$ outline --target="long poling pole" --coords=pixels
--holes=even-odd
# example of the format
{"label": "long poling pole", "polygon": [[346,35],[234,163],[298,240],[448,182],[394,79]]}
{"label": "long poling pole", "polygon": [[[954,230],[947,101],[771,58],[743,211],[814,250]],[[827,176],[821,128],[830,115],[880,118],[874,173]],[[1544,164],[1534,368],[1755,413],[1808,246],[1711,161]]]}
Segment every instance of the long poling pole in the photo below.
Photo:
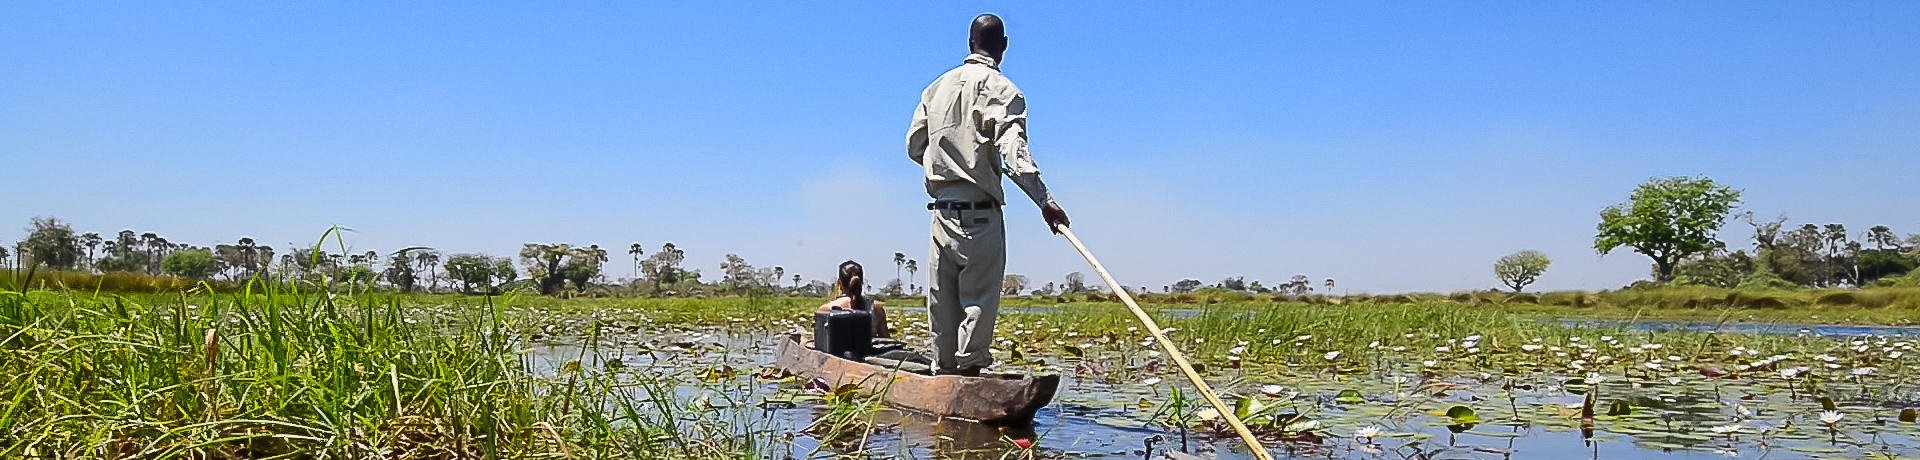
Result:
{"label": "long poling pole", "polygon": [[1114,291],[1154,338],[1161,348],[1179,367],[1183,373],[1208,403],[1214,408],[1260,460],[1272,460],[1271,456],[1260,442],[1237,416],[1214,392],[1184,356],[1164,334],[1159,326],[1136,302],[1123,286],[1119,284],[1069,228],[1055,225],[1055,230],[1066,238],[1080,253],[1109,287]]}

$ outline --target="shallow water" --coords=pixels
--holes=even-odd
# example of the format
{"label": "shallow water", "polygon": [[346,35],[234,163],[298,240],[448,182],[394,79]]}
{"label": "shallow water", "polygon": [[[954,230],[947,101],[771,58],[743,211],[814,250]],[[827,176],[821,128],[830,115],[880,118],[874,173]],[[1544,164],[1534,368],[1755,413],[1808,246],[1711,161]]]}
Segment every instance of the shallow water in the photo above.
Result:
{"label": "shallow water", "polygon": [[1723,322],[1672,321],[1643,321],[1569,320],[1560,323],[1570,327],[1624,328],[1640,331],[1669,331],[1682,330],[1687,331],[1750,334],[1808,335],[1814,336],[1847,338],[1858,337],[1920,337],[1920,327],[1906,326],[1846,325],[1783,323]]}
{"label": "shallow water", "polygon": [[[1848,417],[1835,434],[1809,415],[1820,410],[1817,401],[1789,394],[1776,382],[1759,377],[1725,381],[1614,378],[1597,386],[1597,406],[1621,400],[1633,413],[1595,416],[1587,433],[1576,415],[1589,387],[1568,377],[1536,372],[1517,380],[1462,369],[1442,377],[1423,372],[1417,363],[1382,363],[1381,370],[1357,374],[1327,373],[1265,377],[1224,370],[1208,377],[1220,390],[1259,396],[1263,383],[1285,384],[1286,395],[1256,398],[1319,422],[1318,438],[1285,442],[1269,439],[1266,446],[1280,458],[1441,459],[1578,458],[1642,459],[1743,458],[1798,459],[1920,455],[1915,425],[1894,420],[1899,409],[1919,404],[1916,389],[1826,382],[1824,392],[1842,396],[1839,409]],[[854,450],[876,457],[927,458],[1018,458],[1019,452],[1002,437],[1038,439],[1034,458],[1144,458],[1153,450],[1182,449],[1182,433],[1153,423],[1177,378],[1170,374],[1158,384],[1113,381],[1083,367],[1065,375],[1059,395],[1039,413],[1031,430],[1008,430],[890,410],[873,415],[879,428],[862,443],[823,444],[801,429],[821,415],[822,408],[810,404],[764,409],[753,403],[714,408],[765,419],[768,439],[780,439],[773,452],[795,458],[824,458]],[[804,382],[755,379],[751,374],[772,361],[776,334],[726,331],[709,328],[654,334],[644,331],[606,338],[589,353],[575,340],[535,341],[526,351],[529,368],[549,376],[577,359],[592,369],[605,369],[608,360],[620,360],[619,372],[686,372],[692,369],[726,367],[743,370],[725,382],[750,399],[771,400],[803,390]],[[1197,429],[1187,433],[1186,449],[1207,458],[1252,458],[1235,437],[1220,438]],[[1729,329],[1723,331],[1763,333],[1786,332],[1850,337],[1862,331],[1889,335],[1891,329],[1851,326],[1769,325],[1765,328]],[[1481,423],[1454,434],[1446,409],[1457,404],[1478,410]],[[715,385],[690,381],[675,387],[675,394],[688,399],[710,397]],[[1353,438],[1354,429],[1369,425],[1382,426],[1383,433],[1369,442]],[[1730,437],[1710,433],[1709,428],[1737,420],[1744,430]],[[1338,398],[1342,390],[1356,390],[1362,400]],[[1680,323],[1646,325],[1652,331]],[[1758,413],[1741,416],[1742,407]]]}

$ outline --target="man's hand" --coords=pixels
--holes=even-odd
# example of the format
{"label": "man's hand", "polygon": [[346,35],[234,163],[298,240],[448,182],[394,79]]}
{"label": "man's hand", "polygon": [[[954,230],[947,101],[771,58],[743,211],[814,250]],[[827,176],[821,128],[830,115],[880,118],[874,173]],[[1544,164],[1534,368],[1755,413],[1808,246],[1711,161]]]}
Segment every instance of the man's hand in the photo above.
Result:
{"label": "man's hand", "polygon": [[1070,227],[1070,221],[1065,211],[1056,202],[1049,202],[1041,210],[1044,219],[1053,233],[1060,234],[1060,228]]}

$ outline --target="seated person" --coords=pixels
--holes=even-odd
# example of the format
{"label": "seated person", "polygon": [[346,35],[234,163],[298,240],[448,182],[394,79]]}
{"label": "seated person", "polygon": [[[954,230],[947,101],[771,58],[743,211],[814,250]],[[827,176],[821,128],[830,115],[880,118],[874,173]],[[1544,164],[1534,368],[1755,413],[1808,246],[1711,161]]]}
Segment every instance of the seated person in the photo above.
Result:
{"label": "seated person", "polygon": [[864,275],[862,265],[850,260],[840,264],[835,286],[842,295],[822,305],[817,311],[824,312],[837,309],[844,310],[869,311],[872,315],[874,323],[873,331],[876,338],[888,338],[890,334],[885,313],[881,302],[866,298],[863,293],[864,285]]}

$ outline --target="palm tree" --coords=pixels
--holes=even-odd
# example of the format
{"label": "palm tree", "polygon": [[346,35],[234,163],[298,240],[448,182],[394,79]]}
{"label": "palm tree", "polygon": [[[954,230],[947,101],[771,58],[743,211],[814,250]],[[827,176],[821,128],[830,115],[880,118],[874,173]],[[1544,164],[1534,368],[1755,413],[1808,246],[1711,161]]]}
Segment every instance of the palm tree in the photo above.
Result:
{"label": "palm tree", "polygon": [[95,264],[95,255],[96,251],[104,242],[101,236],[95,232],[89,232],[80,236],[80,242],[87,247],[87,261],[86,265],[90,270]]}
{"label": "palm tree", "polygon": [[800,288],[802,279],[801,275],[795,273],[792,277],[793,283],[796,290]]}
{"label": "palm tree", "polygon": [[917,260],[912,260],[910,259],[906,261],[905,268],[909,276],[909,292],[913,291],[914,286],[913,282],[917,275],[918,267]]}
{"label": "palm tree", "polygon": [[776,294],[778,293],[778,281],[784,277],[784,267],[780,266],[775,266],[772,268],[773,276],[771,286]]}
{"label": "palm tree", "polygon": [[1336,284],[1334,279],[1330,277],[1324,280],[1324,287],[1327,294],[1331,295],[1334,289]]}
{"label": "palm tree", "polygon": [[631,256],[633,261],[632,270],[633,274],[633,278],[637,280],[639,276],[641,257],[643,255],[644,251],[641,243],[635,242],[630,244],[628,252]]}
{"label": "palm tree", "polygon": [[[11,265],[9,262],[9,257],[10,255],[8,251],[4,246],[0,246],[0,269],[11,270]],[[797,280],[798,275],[796,275]]]}
{"label": "palm tree", "polygon": [[440,255],[436,252],[431,250],[427,250],[416,253],[414,257],[416,265],[429,273],[428,277],[429,285],[428,291],[431,292],[437,288],[437,267],[440,261]]}
{"label": "palm tree", "polygon": [[896,252],[893,257],[893,261],[896,265],[896,281],[901,280],[900,271],[903,269],[906,262],[906,256],[901,252]]}

